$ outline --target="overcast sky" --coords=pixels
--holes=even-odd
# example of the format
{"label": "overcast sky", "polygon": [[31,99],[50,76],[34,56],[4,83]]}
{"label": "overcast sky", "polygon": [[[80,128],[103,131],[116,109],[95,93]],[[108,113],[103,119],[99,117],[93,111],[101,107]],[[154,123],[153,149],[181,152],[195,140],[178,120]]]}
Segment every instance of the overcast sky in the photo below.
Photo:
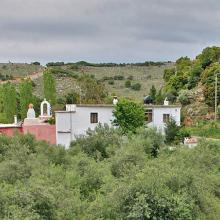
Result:
{"label": "overcast sky", "polygon": [[0,15],[0,62],[24,62],[39,61],[45,63],[49,61],[74,61],[85,60],[91,62],[133,62],[151,60],[156,61],[175,60],[181,56],[195,57],[204,47],[214,45],[219,45],[220,41],[220,0],[1,0]]}

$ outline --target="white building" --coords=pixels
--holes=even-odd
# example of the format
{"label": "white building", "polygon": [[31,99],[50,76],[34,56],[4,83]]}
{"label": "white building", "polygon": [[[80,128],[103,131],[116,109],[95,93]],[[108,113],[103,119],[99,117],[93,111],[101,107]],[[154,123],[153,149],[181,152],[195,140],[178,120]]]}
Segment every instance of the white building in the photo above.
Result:
{"label": "white building", "polygon": [[[67,149],[69,146],[71,141],[75,139],[75,137],[81,135],[86,134],[87,128],[94,129],[98,123],[105,124],[105,123],[111,126],[113,119],[113,115],[114,105],[98,105],[82,104],[80,105],[67,105],[65,111],[55,111],[56,117],[56,140],[57,144],[64,145]],[[166,125],[166,122],[172,118],[176,121],[177,125],[180,125],[180,111],[181,107],[176,105],[144,105],[145,111],[146,120],[148,127],[155,127],[160,132],[164,133],[164,129]]]}
{"label": "white building", "polygon": [[93,129],[97,126],[98,123],[111,125],[111,123],[113,119],[113,113],[114,105],[97,105],[85,104],[81,104],[79,105],[67,105],[66,107],[66,111],[57,111],[55,112],[56,118],[56,138],[57,144],[59,144],[64,145],[67,149],[69,146],[71,141],[75,139],[75,136],[86,134],[86,132],[88,128]]}
{"label": "white building", "polygon": [[174,105],[146,105],[144,106],[145,110],[145,113],[147,125],[149,127],[153,127],[157,128],[157,130],[163,133],[166,126],[166,124],[171,118],[176,121],[176,125],[180,125],[181,107],[182,106]]}

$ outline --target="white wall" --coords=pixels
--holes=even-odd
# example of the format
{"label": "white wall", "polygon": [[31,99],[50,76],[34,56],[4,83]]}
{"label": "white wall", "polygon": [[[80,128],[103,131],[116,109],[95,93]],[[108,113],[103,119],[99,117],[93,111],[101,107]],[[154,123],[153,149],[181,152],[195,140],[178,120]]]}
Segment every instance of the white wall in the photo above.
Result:
{"label": "white wall", "polygon": [[[113,120],[113,107],[105,106],[77,106],[76,108],[76,112],[56,112],[56,130],[57,144],[59,144],[63,145],[68,148],[71,141],[75,139],[75,136],[85,134],[88,129],[89,128],[94,129],[98,124],[99,123],[103,124],[105,123],[109,125],[111,125],[111,121]],[[90,113],[98,113],[98,123],[94,123],[90,123]]]}
{"label": "white wall", "polygon": [[153,119],[152,123],[150,123],[149,127],[156,127],[159,132],[160,130],[163,134],[166,125],[163,121],[163,114],[169,114],[171,119],[172,117],[176,122],[177,125],[180,125],[180,107],[156,107],[158,108],[153,108],[152,111],[153,115]]}

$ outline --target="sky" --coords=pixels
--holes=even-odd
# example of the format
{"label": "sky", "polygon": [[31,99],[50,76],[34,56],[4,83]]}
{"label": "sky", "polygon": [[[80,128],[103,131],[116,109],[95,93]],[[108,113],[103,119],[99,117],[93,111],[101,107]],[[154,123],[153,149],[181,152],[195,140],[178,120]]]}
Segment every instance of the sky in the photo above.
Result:
{"label": "sky", "polygon": [[192,59],[203,50],[206,46],[220,45],[220,0],[1,0],[0,15],[0,62],[27,62],[38,61],[42,63],[46,63],[50,61],[56,61],[73,62],[84,60],[91,62],[112,62],[121,63],[125,62],[162,61],[173,61],[182,56],[188,56]]}

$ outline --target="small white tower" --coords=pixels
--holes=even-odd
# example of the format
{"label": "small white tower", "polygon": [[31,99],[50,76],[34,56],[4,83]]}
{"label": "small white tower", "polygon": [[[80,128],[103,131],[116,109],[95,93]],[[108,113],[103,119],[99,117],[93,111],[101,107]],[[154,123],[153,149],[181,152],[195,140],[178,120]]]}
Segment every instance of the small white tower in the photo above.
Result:
{"label": "small white tower", "polygon": [[164,105],[167,106],[169,105],[169,101],[167,100],[167,96],[164,101]]}
{"label": "small white tower", "polygon": [[113,103],[115,106],[116,104],[117,106],[118,100],[117,96],[114,96],[113,99]]}

